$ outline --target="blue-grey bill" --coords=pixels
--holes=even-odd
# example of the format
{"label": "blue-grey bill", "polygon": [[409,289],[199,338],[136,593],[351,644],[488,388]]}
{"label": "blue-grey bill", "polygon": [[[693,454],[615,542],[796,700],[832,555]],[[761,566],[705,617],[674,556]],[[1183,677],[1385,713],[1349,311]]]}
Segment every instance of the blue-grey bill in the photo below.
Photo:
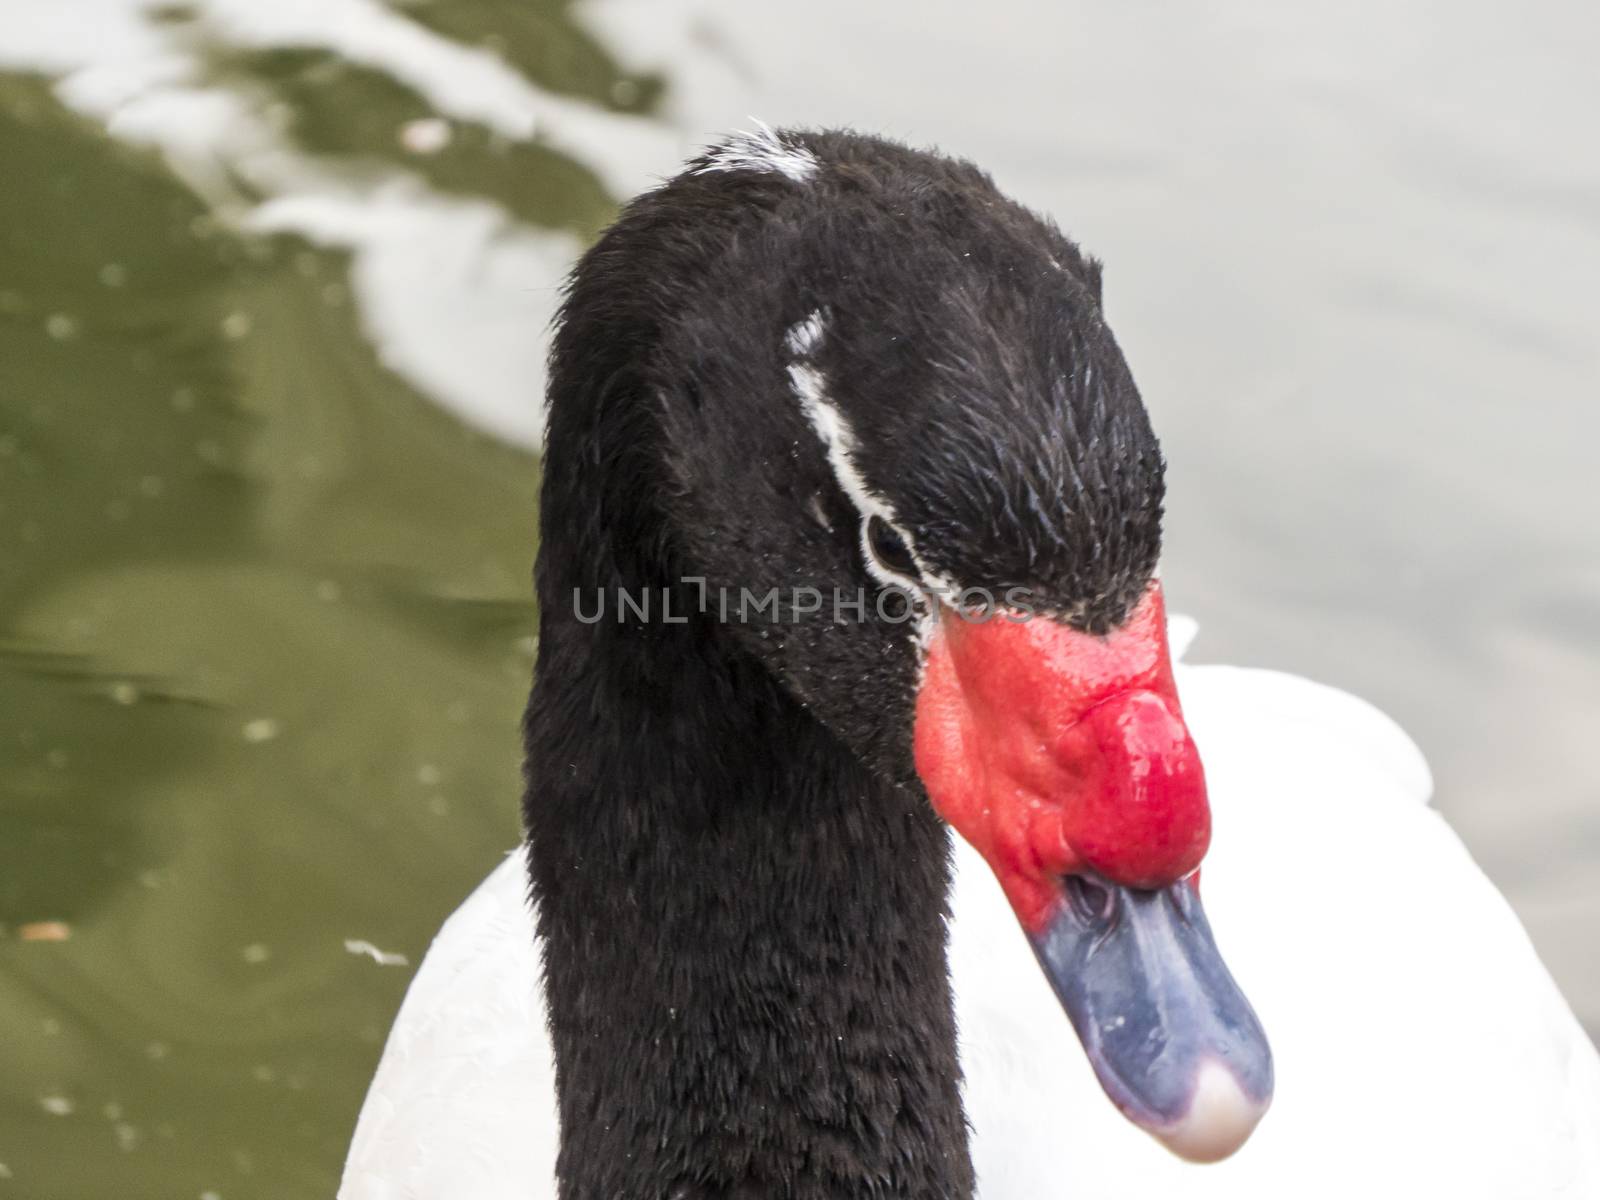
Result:
{"label": "blue-grey bill", "polygon": [[1069,1017],[1105,1092],[1127,1117],[1186,1160],[1209,1162],[1229,1156],[1244,1143],[1271,1102],[1274,1065],[1264,1029],[1218,953],[1196,889],[1187,881],[1154,892],[1123,888],[1101,882],[1068,880],[1068,895],[1043,931],[1029,936],[1038,959]]}

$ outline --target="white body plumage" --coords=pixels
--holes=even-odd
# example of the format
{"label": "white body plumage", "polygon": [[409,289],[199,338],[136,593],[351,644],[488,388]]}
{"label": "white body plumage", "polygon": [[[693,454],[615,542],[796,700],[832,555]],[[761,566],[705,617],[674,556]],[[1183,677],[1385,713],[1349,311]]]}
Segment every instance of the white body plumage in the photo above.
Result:
{"label": "white body plumage", "polygon": [[[1216,830],[1202,889],[1224,953],[1271,1035],[1279,1073],[1275,1105],[1249,1143],[1229,1161],[1203,1167],[1179,1161],[1128,1123],[1106,1101],[990,870],[958,837],[950,953],[972,1144],[982,1200],[1039,1200],[1063,1187],[1098,1200],[1143,1200],[1164,1193],[1192,1200],[1444,1196],[1457,1200],[1583,1200],[1600,1194],[1600,1060],[1506,903],[1430,803],[1431,776],[1416,746],[1382,712],[1347,694],[1281,673],[1216,666],[1177,667],[1184,709],[1206,765]],[[540,991],[538,957],[521,855],[508,857],[446,923],[411,985],[359,1120],[339,1197],[349,1200],[553,1200],[557,1136],[554,1079]]]}

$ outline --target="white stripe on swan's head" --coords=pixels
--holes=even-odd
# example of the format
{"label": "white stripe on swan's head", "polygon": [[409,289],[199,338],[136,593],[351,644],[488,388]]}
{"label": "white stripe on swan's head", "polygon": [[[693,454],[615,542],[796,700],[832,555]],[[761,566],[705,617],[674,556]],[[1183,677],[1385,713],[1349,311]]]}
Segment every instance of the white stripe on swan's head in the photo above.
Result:
{"label": "white stripe on swan's head", "polygon": [[824,375],[810,358],[826,333],[826,317],[820,309],[790,328],[784,341],[793,358],[787,368],[790,381],[804,414],[821,441],[835,479],[862,517],[861,535],[863,559],[870,573],[885,586],[905,586],[908,581],[881,569],[866,542],[866,520],[874,515],[891,524],[903,539],[921,578],[910,582],[937,596],[955,597],[957,590],[949,580],[932,571],[919,555],[914,541],[898,519],[890,502],[870,487],[856,465],[859,443],[847,420],[828,397]]}
{"label": "white stripe on swan's head", "polygon": [[717,172],[748,171],[780,174],[796,182],[803,182],[816,173],[821,164],[812,152],[804,146],[785,140],[782,135],[763,122],[752,118],[755,128],[751,131],[739,131],[708,150],[704,163],[694,170],[698,174]]}

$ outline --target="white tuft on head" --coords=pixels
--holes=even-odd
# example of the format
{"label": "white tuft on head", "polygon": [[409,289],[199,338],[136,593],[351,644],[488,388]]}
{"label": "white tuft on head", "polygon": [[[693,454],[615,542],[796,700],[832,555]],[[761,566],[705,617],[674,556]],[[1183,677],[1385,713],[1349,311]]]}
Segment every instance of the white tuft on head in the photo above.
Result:
{"label": "white tuft on head", "polygon": [[1151,1131],[1173,1153],[1187,1160],[1202,1163],[1216,1162],[1234,1153],[1248,1139],[1268,1106],[1247,1096],[1226,1066],[1217,1061],[1208,1061],[1201,1065],[1189,1111],[1173,1128]]}
{"label": "white tuft on head", "polygon": [[739,131],[707,151],[704,163],[694,173],[745,171],[777,173],[797,182],[808,180],[820,167],[819,161],[811,151],[802,145],[786,141],[782,135],[761,121],[751,118],[756,128],[752,131]]}

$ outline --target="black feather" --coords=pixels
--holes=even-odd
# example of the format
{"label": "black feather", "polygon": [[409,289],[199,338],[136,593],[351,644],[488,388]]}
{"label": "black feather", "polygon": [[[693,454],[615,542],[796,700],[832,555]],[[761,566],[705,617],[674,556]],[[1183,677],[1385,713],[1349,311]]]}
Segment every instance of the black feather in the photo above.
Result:
{"label": "black feather", "polygon": [[[1162,459],[1128,370],[1100,312],[1100,268],[1047,222],[1008,200],[972,165],[847,132],[774,134],[818,163],[811,177],[692,168],[631,204],[574,270],[553,350],[537,583],[542,616],[537,680],[526,716],[526,820],[558,1074],[562,1200],[903,1197],[964,1199],[972,1193],[945,954],[948,837],[917,785],[909,753],[919,654],[911,627],[876,617],[728,623],[695,610],[700,589],[877,589],[860,555],[860,524],[790,386],[785,332],[821,310],[827,327],[811,358],[857,438],[855,466],[892,508],[925,564],[965,586],[1030,588],[1040,608],[1093,631],[1115,626],[1147,586],[1160,546]],[[686,622],[576,619],[573,593],[665,592]]]}

